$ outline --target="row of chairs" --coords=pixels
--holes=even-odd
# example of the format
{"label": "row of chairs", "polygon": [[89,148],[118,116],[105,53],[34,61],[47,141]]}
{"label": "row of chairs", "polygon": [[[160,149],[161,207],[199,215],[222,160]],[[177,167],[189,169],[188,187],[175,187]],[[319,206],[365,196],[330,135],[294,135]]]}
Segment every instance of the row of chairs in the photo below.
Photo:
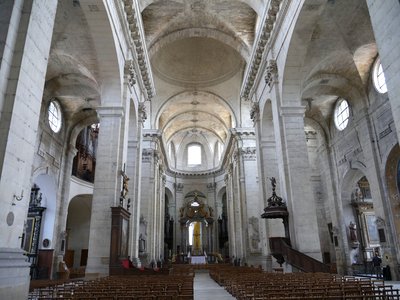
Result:
{"label": "row of chairs", "polygon": [[387,284],[382,280],[373,280],[369,278],[358,278],[350,276],[340,276],[335,274],[321,273],[272,273],[260,272],[259,269],[244,267],[227,267],[210,270],[210,276],[230,293],[239,300],[244,299],[254,300],[269,299],[283,300],[292,299],[328,299],[332,300],[347,299],[364,299],[379,300],[400,299],[400,291]]}
{"label": "row of chairs", "polygon": [[158,275],[154,276],[138,275],[131,275],[127,276],[111,276],[89,281],[82,280],[65,283],[60,285],[33,290],[29,295],[29,300],[60,299],[98,300],[137,299],[151,299],[170,300],[177,299],[186,300],[193,299],[193,276],[175,275]]}

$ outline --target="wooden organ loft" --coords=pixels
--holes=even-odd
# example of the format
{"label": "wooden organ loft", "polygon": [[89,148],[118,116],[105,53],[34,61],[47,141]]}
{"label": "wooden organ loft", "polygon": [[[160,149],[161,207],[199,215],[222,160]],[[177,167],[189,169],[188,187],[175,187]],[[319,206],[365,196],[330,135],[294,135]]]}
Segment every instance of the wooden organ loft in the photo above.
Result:
{"label": "wooden organ loft", "polygon": [[99,123],[87,127],[80,132],[77,138],[75,147],[78,151],[73,161],[72,175],[80,179],[93,183],[95,174],[96,162],[98,139],[99,127]]}

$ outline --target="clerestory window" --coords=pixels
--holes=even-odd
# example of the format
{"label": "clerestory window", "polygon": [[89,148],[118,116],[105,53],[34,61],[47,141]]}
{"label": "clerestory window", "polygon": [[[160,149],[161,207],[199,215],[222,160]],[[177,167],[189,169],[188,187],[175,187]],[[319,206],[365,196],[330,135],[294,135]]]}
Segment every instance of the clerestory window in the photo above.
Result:
{"label": "clerestory window", "polygon": [[380,59],[378,58],[375,63],[373,69],[373,83],[375,88],[379,93],[383,94],[387,92],[387,87],[386,83],[385,74],[384,75],[382,64],[380,63]]}
{"label": "clerestory window", "polygon": [[336,126],[338,130],[342,131],[343,130],[347,127],[349,119],[350,113],[350,111],[348,103],[345,99],[341,99],[339,100],[338,100],[335,107],[334,116],[334,121]]}
{"label": "clerestory window", "polygon": [[188,165],[201,165],[202,161],[201,150],[201,145],[197,144],[192,144],[188,146],[187,151]]}

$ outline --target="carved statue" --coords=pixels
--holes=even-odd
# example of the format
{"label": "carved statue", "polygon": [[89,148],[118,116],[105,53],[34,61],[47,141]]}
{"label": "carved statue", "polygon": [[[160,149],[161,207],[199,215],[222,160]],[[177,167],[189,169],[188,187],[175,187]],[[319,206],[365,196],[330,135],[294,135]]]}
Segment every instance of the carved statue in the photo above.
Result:
{"label": "carved statue", "polygon": [[275,190],[276,186],[276,181],[275,177],[270,177],[272,178],[268,178],[270,179],[273,190]]}
{"label": "carved statue", "polygon": [[258,218],[254,217],[249,218],[249,223],[251,226],[252,232],[250,237],[251,239],[251,245],[253,249],[259,249],[260,238],[259,229],[259,223]]}
{"label": "carved statue", "polygon": [[350,222],[349,227],[349,231],[350,241],[353,242],[358,242],[357,234],[356,229],[356,224],[351,221]]}
{"label": "carved statue", "polygon": [[128,194],[129,189],[128,188],[128,183],[129,179],[123,170],[122,172],[121,170],[121,175],[123,178],[123,184],[121,194],[121,198],[122,196],[125,200],[127,194]]}

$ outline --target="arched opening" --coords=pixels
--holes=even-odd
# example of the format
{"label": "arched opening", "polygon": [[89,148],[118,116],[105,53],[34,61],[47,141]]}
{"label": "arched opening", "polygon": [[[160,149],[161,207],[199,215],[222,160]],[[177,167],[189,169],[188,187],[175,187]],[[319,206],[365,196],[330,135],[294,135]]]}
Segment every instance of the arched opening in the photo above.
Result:
{"label": "arched opening", "polygon": [[96,165],[97,148],[98,142],[98,136],[100,124],[96,123],[83,129],[79,134],[76,140],[75,146],[78,151],[73,161],[72,175],[80,179],[93,183],[94,181]]}
{"label": "arched opening", "polygon": [[[395,240],[400,241],[400,208],[399,204],[400,194],[400,148],[398,143],[392,149],[389,154],[386,164],[385,173],[386,177],[386,181],[388,192],[389,205],[391,209],[393,219]],[[397,253],[399,250],[399,243],[395,243],[397,248]]]}
{"label": "arched opening", "polygon": [[67,267],[71,269],[71,277],[75,274],[84,275],[84,270],[86,266],[87,262],[89,243],[90,224],[92,204],[92,195],[77,195],[70,201],[68,209],[66,241],[65,242],[65,255],[64,259]]}
{"label": "arched opening", "polygon": [[342,192],[343,214],[347,244],[348,260],[353,274],[368,275],[374,275],[375,271],[373,267],[372,260],[375,253],[381,254],[381,241],[379,236],[378,225],[379,221],[375,214],[369,181],[365,175],[359,170],[353,170],[346,175],[344,179],[347,183]]}

